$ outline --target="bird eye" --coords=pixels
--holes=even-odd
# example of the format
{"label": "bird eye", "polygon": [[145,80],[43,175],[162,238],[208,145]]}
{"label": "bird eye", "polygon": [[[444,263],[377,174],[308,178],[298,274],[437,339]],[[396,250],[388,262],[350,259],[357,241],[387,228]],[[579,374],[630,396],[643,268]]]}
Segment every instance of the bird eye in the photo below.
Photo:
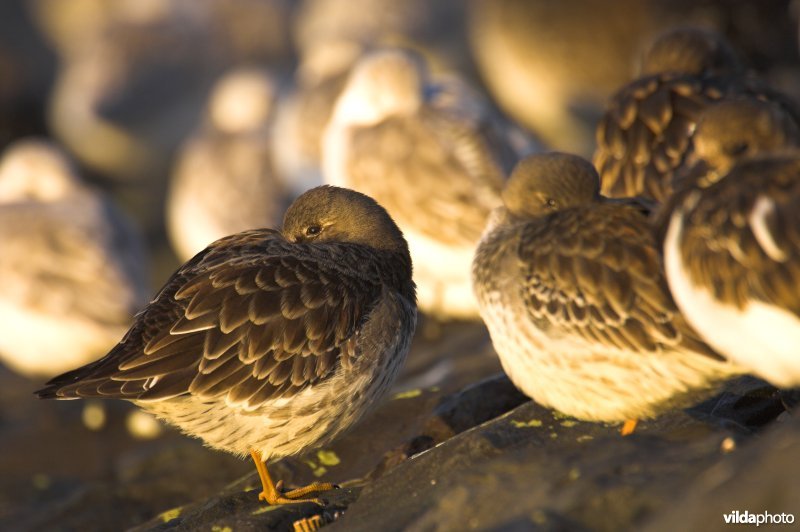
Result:
{"label": "bird eye", "polygon": [[318,235],[321,231],[321,227],[317,225],[308,226],[305,232],[307,236],[314,236]]}
{"label": "bird eye", "polygon": [[547,198],[545,203],[548,208],[555,208],[556,206],[556,202],[555,200],[551,198]]}

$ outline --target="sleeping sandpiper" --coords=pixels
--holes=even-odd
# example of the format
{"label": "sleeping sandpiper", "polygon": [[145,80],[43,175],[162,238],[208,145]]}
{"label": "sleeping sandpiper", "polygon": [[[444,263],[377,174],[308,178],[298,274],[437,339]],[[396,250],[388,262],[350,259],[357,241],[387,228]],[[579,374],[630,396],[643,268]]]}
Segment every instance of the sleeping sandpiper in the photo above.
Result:
{"label": "sleeping sandpiper", "polygon": [[779,387],[800,386],[800,236],[800,156],[798,127],[792,116],[773,103],[749,99],[721,103],[707,110],[701,117],[695,139],[697,164],[690,170],[684,190],[677,191],[673,208],[665,217],[668,222],[664,244],[665,268],[670,287],[677,303],[689,321],[716,350]]}
{"label": "sleeping sandpiper", "polygon": [[249,453],[255,462],[264,489],[258,497],[272,504],[303,502],[310,494],[334,488],[331,484],[317,484],[285,492],[270,479],[265,462],[325,444],[357,421],[388,390],[404,360],[416,325],[415,292],[407,243],[388,213],[370,197],[347,189],[325,186],[314,188],[299,197],[287,211],[281,233],[270,229],[250,230],[218,240],[181,267],[140,314],[127,334],[104,358],[53,379],[38,395],[44,398],[105,397],[127,399],[216,448],[242,456]]}
{"label": "sleeping sandpiper", "polygon": [[640,203],[608,199],[600,195],[597,171],[586,160],[574,155],[553,153],[530,156],[518,164],[503,192],[504,206],[495,210],[480,243],[473,264],[473,281],[481,312],[505,371],[521,390],[539,403],[584,420],[615,422],[654,417],[663,411],[688,405],[713,392],[716,384],[741,371],[711,350],[687,324],[672,300],[663,275],[659,250]]}

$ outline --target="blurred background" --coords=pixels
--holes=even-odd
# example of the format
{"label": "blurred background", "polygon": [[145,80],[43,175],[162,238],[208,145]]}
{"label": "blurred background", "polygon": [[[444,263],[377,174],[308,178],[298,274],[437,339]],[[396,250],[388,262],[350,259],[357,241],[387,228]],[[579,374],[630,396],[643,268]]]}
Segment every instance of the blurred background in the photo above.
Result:
{"label": "blurred background", "polygon": [[[798,2],[787,0],[619,0],[613,3],[591,0],[216,0],[10,0],[0,3],[0,157],[20,139],[34,136],[53,144],[68,159],[71,171],[127,219],[143,250],[136,262],[146,270],[131,283],[145,283],[138,293],[146,302],[182,262],[216,237],[252,226],[279,226],[283,210],[297,194],[320,182],[320,137],[351,65],[367,50],[399,45],[419,51],[435,72],[458,74],[487,96],[498,110],[552,148],[592,157],[595,125],[614,91],[635,77],[643,49],[668,27],[687,25],[716,29],[729,38],[747,66],[791,97],[800,97],[800,57],[798,53]],[[149,462],[173,464],[161,473],[175,477],[181,468],[192,468],[194,477],[159,492],[165,509],[209,493],[250,470],[251,464],[209,450],[144,418],[132,417],[128,405],[39,402],[32,394],[48,376],[46,371],[24,373],[0,366],[0,522],[4,531],[22,525],[36,507],[63,512],[100,485],[145,478]],[[481,325],[453,323],[449,335],[418,340],[398,391],[431,385],[453,390],[500,369]],[[120,512],[126,525],[152,516],[152,506],[129,496]],[[6,271],[0,258],[0,284],[29,282]],[[0,255],[37,253],[0,241]],[[12,210],[0,232],[19,234]],[[109,243],[110,257],[97,259],[97,273],[119,255]],[[64,260],[45,250],[43,256],[59,269]],[[72,288],[74,298],[83,299],[83,289]]]}

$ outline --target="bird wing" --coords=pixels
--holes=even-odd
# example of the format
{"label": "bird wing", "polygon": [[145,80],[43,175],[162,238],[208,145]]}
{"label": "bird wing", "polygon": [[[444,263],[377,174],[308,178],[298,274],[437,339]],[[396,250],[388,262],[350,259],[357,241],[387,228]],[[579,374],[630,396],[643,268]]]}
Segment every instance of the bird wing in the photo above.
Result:
{"label": "bird wing", "polygon": [[647,226],[647,220],[638,207],[615,204],[570,209],[556,213],[542,223],[526,225],[522,232],[518,251],[524,282],[522,289],[530,320],[553,337],[566,336],[583,339],[588,345],[655,353],[676,346],[681,346],[715,357],[714,352],[702,342],[681,316],[668,291],[655,241]]}
{"label": "bird wing", "polygon": [[[718,300],[741,309],[752,299],[778,305],[800,317],[800,159],[795,155],[759,158],[738,164],[724,177],[704,190],[694,207],[688,205],[698,198],[684,200],[685,216],[680,247],[681,257],[693,282],[710,290]],[[691,193],[683,195],[691,198]]]}
{"label": "bird wing", "polygon": [[683,163],[691,148],[691,137],[700,114],[710,103],[723,97],[723,87],[721,81],[714,78],[701,79],[685,75],[659,74],[637,80],[624,87],[613,98],[596,131],[597,148],[592,160],[601,178],[602,190],[605,195],[615,197],[644,195],[663,202],[672,192],[673,174]]}
{"label": "bird wing", "polygon": [[382,295],[382,286],[368,276],[349,273],[336,265],[336,257],[308,246],[288,243],[279,233],[271,230],[255,230],[220,239],[177,271],[149,306],[138,317],[136,324],[107,356],[97,362],[54,379],[39,395],[63,397],[105,396],[153,402],[188,393],[203,399],[224,398],[231,403],[252,411],[271,399],[291,396],[353,364],[359,330]]}

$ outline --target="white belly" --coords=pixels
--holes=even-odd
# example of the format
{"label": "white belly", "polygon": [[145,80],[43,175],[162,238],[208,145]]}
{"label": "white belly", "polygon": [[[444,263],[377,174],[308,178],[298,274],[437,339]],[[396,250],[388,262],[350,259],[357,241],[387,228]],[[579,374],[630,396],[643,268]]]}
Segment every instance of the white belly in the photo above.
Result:
{"label": "white belly", "polygon": [[672,218],[665,242],[665,268],[670,287],[676,302],[690,323],[710,345],[728,357],[779,387],[800,386],[800,319],[783,309],[758,301],[752,301],[742,309],[722,304],[708,290],[694,285],[683,267],[677,242],[683,227],[678,212]]}
{"label": "white belly", "polygon": [[471,265],[475,247],[450,247],[408,228],[402,228],[408,242],[414,270],[414,279],[417,285],[418,306],[424,312],[442,318],[475,319],[479,317],[478,306],[471,286]]}

